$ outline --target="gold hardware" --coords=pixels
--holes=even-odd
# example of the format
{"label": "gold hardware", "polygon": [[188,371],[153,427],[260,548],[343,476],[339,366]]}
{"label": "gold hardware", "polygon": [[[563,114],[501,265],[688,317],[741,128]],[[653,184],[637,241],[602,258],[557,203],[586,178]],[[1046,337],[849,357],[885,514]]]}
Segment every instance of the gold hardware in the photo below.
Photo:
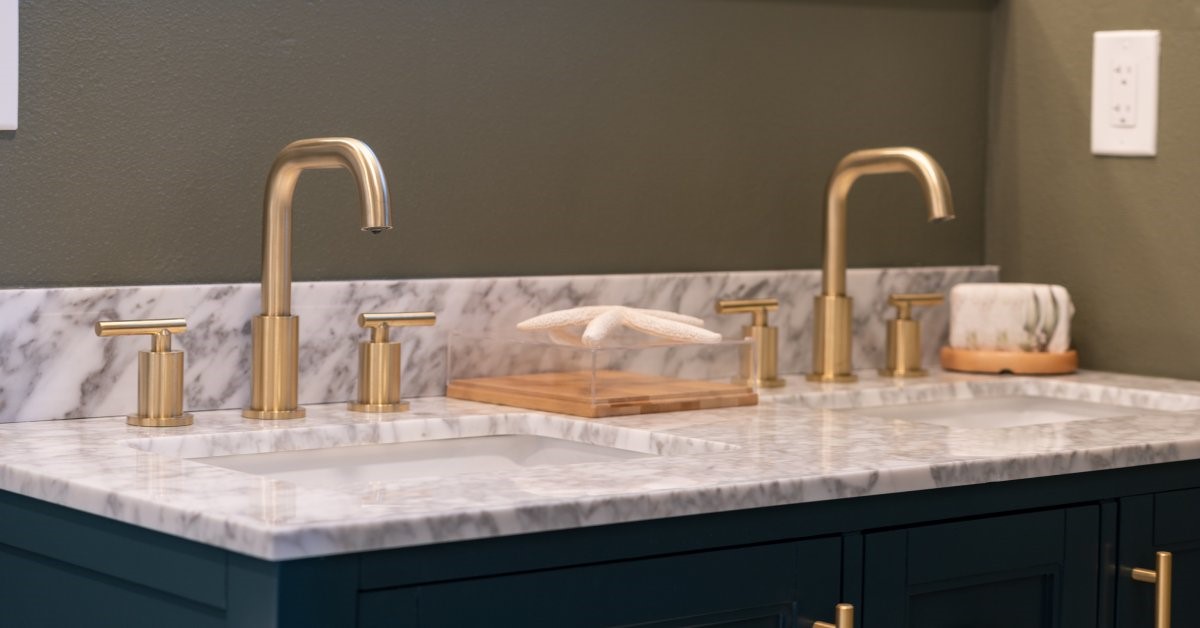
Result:
{"label": "gold hardware", "polygon": [[752,323],[743,327],[743,336],[752,340],[751,345],[742,347],[740,373],[739,377],[734,379],[734,383],[769,388],[785,386],[785,381],[778,377],[778,331],[776,327],[768,325],[768,312],[778,311],[778,299],[741,299],[717,301],[716,310],[718,314],[748,313],[752,315]]}
{"label": "gold hardware", "polygon": [[358,316],[358,325],[371,331],[370,341],[359,343],[359,374],[357,400],[348,404],[350,410],[358,412],[401,412],[408,409],[409,403],[401,401],[402,352],[400,342],[390,342],[389,329],[393,327],[416,326],[430,326],[436,323],[436,315],[431,312],[406,312],[402,313],[363,313]]}
{"label": "gold hardware", "polygon": [[807,381],[843,383],[856,381],[857,377],[853,372],[851,357],[851,326],[852,298],[844,296],[818,296],[814,300],[814,371],[806,376]]}
{"label": "gold hardware", "polygon": [[813,621],[812,628],[853,628],[854,624],[854,608],[852,604],[841,603],[836,606],[835,615],[835,622],[831,623],[820,621]]}
{"label": "gold hardware", "polygon": [[252,318],[253,349],[251,405],[243,411],[243,416],[253,419],[292,419],[305,417],[305,411],[298,403],[299,318],[291,314],[291,218],[293,197],[298,178],[305,169],[345,168],[353,174],[359,192],[363,230],[377,233],[391,228],[386,180],[376,156],[364,142],[348,138],[316,138],[296,141],[285,147],[276,158],[267,181],[263,213],[262,289],[262,315]]}
{"label": "gold hardware", "polygon": [[851,363],[852,301],[846,294],[846,200],[855,180],[864,175],[908,172],[917,178],[922,188],[929,210],[929,221],[951,220],[954,214],[949,185],[942,169],[930,155],[915,148],[899,147],[860,150],[850,153],[837,164],[827,186],[825,202],[823,281],[822,293],[814,299],[814,339],[813,372],[806,377],[811,382],[851,382],[856,380]]}
{"label": "gold hardware", "polygon": [[1172,553],[1167,551],[1157,551],[1156,556],[1156,568],[1152,570],[1141,568],[1132,568],[1131,573],[1132,580],[1155,585],[1155,613],[1154,628],[1170,628],[1171,622],[1171,614],[1173,562]]}
{"label": "gold hardware", "polygon": [[891,294],[887,303],[897,308],[897,318],[888,321],[887,332],[888,347],[886,367],[879,371],[882,375],[896,377],[922,377],[928,374],[921,366],[920,323],[911,318],[912,308],[916,306],[931,306],[943,303],[943,296],[939,293],[918,293],[916,294]]}
{"label": "gold hardware", "polygon": [[102,337],[133,335],[151,335],[151,351],[138,351],[138,403],[137,414],[127,416],[127,424],[144,427],[169,427],[192,425],[193,415],[183,413],[183,395],[184,351],[172,350],[171,343],[172,334],[184,333],[187,322],[183,319],[155,319],[151,320],[101,321],[95,324],[95,335]]}

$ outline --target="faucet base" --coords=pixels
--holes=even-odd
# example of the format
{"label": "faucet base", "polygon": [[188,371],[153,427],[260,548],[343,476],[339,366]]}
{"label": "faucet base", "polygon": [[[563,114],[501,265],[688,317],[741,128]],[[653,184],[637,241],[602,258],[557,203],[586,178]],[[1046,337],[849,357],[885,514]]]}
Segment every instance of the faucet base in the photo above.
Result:
{"label": "faucet base", "polygon": [[857,375],[853,374],[832,374],[810,373],[806,375],[806,381],[817,383],[852,383],[858,381]]}
{"label": "faucet base", "polygon": [[193,424],[193,414],[186,413],[178,416],[158,417],[153,417],[137,415],[127,415],[127,424],[131,426],[144,427],[171,427],[188,426]]}
{"label": "faucet base", "polygon": [[251,404],[242,413],[245,418],[265,420],[298,419],[305,416],[307,412],[297,403],[298,376],[299,316],[254,316],[251,322],[253,340],[252,357],[252,385]]}
{"label": "faucet base", "polygon": [[393,403],[368,403],[350,402],[346,405],[350,411],[365,413],[387,413],[404,412],[409,409],[410,404],[404,401]]}
{"label": "faucet base", "polygon": [[893,369],[886,368],[877,370],[881,376],[900,378],[916,378],[928,376],[928,372],[923,369]]}
{"label": "faucet base", "polygon": [[243,409],[242,414],[244,418],[260,420],[275,420],[298,419],[306,417],[306,411],[304,407],[300,407],[290,410],[256,410],[249,408]]}
{"label": "faucet base", "polygon": [[842,295],[821,295],[814,298],[814,341],[813,372],[807,375],[806,380],[813,382],[836,383],[845,383],[857,381],[857,377],[853,371],[851,355],[852,309],[852,298]]}

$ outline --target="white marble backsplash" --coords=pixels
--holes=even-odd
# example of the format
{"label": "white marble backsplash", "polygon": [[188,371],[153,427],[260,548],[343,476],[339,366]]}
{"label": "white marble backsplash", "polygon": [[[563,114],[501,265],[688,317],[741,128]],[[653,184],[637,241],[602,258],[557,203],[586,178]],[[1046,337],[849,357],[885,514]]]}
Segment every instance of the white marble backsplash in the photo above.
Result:
{"label": "white marble backsplash", "polygon": [[[300,402],[308,404],[347,400],[353,396],[357,367],[357,342],[367,337],[354,320],[363,311],[435,311],[438,317],[437,327],[404,329],[393,335],[404,343],[404,396],[413,397],[444,395],[448,332],[486,334],[510,330],[519,321],[542,312],[589,304],[618,304],[678,311],[704,318],[708,327],[735,338],[748,316],[717,316],[712,307],[721,298],[779,297],[782,305],[771,321],[780,328],[780,372],[806,372],[811,360],[812,297],[820,290],[819,270],[780,271],[339,282],[297,282],[293,288],[293,312],[301,317]],[[185,406],[190,410],[243,408],[249,397],[250,344],[249,319],[259,312],[259,284],[102,287],[0,290],[0,423],[127,414],[136,409],[136,353],[150,345],[146,338],[97,338],[92,331],[97,320],[184,317],[189,329],[174,344],[186,352]],[[854,299],[854,364],[858,368],[881,366],[885,355],[885,319],[892,317],[886,296],[896,292],[944,292],[957,283],[997,281],[998,269],[993,266],[849,270],[847,291]],[[946,307],[920,308],[915,314],[924,324],[926,361],[932,364],[948,333]]]}

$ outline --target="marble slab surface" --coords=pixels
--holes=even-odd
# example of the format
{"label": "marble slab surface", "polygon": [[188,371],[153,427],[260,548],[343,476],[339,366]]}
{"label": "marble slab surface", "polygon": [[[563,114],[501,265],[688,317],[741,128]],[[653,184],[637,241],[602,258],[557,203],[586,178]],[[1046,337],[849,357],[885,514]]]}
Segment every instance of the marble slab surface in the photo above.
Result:
{"label": "marble slab surface", "polygon": [[[405,397],[444,395],[447,369],[447,335],[453,331],[484,335],[512,328],[519,321],[542,312],[588,304],[619,304],[679,311],[702,317],[710,328],[738,338],[746,316],[716,316],[713,303],[720,298],[779,297],[782,309],[772,319],[780,328],[780,367],[782,373],[800,373],[810,368],[812,297],[819,291],[820,272],[816,270],[742,272],[295,283],[293,289],[293,312],[301,316],[300,403],[309,404],[348,400],[353,395],[357,373],[357,343],[367,336],[354,322],[363,311],[435,311],[438,326],[404,329],[393,335],[404,343],[403,386]],[[174,344],[186,351],[185,408],[192,410],[244,408],[249,398],[250,342],[249,319],[259,313],[259,284],[231,284],[0,290],[0,423],[124,414],[136,409],[136,354],[150,343],[138,338],[95,338],[92,328],[97,320],[186,317],[189,328]],[[895,292],[944,292],[957,283],[997,281],[995,266],[849,270],[848,293],[854,298],[855,364],[861,367],[879,366],[884,360],[888,294]],[[916,317],[923,321],[927,362],[947,337],[946,307],[917,309]]]}
{"label": "marble slab surface", "polygon": [[[733,510],[1026,478],[1200,458],[1200,383],[1097,373],[1051,378],[996,377],[936,373],[924,380],[891,380],[865,374],[856,385],[818,385],[791,378],[787,388],[766,395],[760,406],[589,420],[439,398],[415,399],[410,413],[375,416],[348,413],[341,404],[313,406],[307,419],[285,422],[249,421],[234,411],[201,412],[192,427],[157,429],[127,427],[120,417],[0,425],[0,489],[6,490],[260,558],[278,560],[399,547]],[[212,456],[395,442],[426,438],[516,433],[535,434],[658,454],[629,460],[529,467],[511,471],[373,481],[322,488],[225,469],[192,459]],[[871,416],[872,408],[885,404],[1026,395],[1128,405],[1118,417],[998,429],[967,429]]]}

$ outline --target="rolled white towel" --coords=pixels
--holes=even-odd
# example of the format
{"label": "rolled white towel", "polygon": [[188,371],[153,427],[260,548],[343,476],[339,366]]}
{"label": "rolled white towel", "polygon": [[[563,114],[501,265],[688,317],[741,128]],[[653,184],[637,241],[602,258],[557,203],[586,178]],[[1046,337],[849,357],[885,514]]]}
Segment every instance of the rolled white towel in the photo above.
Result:
{"label": "rolled white towel", "polygon": [[955,285],[950,292],[950,345],[955,349],[1062,353],[1070,348],[1070,320],[1074,313],[1074,307],[1066,289],[1058,285],[1006,283],[968,283]]}

